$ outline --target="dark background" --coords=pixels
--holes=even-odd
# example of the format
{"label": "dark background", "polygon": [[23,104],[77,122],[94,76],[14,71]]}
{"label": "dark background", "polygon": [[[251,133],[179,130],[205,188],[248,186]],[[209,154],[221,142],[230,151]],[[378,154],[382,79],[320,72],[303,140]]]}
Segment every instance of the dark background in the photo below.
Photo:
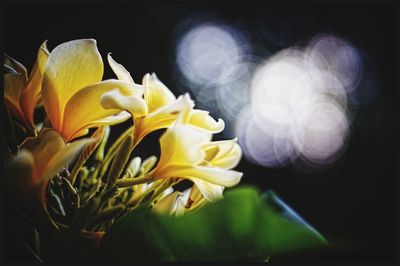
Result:
{"label": "dark background", "polygon": [[[80,38],[95,38],[105,62],[107,52],[113,52],[113,57],[130,71],[135,81],[140,82],[144,73],[153,72],[178,96],[183,90],[174,77],[174,27],[188,15],[200,12],[212,13],[232,25],[252,25],[260,22],[271,25],[270,34],[277,36],[284,25],[289,30],[281,44],[274,43],[258,30],[248,31],[249,38],[259,45],[264,45],[274,52],[288,46],[305,43],[313,36],[321,32],[336,34],[348,40],[362,52],[365,69],[374,81],[377,94],[368,104],[360,106],[352,126],[349,144],[343,156],[331,168],[312,174],[306,174],[291,167],[272,169],[254,165],[243,158],[237,169],[244,172],[243,184],[254,184],[262,190],[273,189],[285,201],[328,239],[332,244],[332,249],[315,252],[306,252],[270,258],[274,261],[285,260],[306,261],[325,260],[329,261],[338,260],[362,261],[369,260],[393,260],[395,255],[395,166],[395,123],[397,119],[395,109],[395,51],[396,47],[395,10],[394,5],[360,4],[301,4],[272,5],[259,1],[207,3],[174,1],[169,3],[156,2],[128,4],[34,5],[8,4],[5,9],[5,52],[22,63],[29,69],[33,65],[38,47],[46,39],[50,50],[62,42]],[[10,256],[29,257],[10,238],[7,243]],[[156,144],[150,149],[142,150],[146,156],[157,152]],[[113,77],[106,64],[105,78]]]}

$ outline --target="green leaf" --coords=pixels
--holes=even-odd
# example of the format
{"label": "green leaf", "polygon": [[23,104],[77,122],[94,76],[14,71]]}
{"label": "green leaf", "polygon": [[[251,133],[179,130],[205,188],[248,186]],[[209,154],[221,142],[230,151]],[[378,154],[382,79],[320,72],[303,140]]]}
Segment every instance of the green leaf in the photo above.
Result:
{"label": "green leaf", "polygon": [[113,225],[105,235],[100,247],[98,258],[103,260],[142,261],[226,261],[249,260],[265,260],[273,253],[316,247],[326,243],[325,239],[314,229],[306,223],[288,207],[272,192],[268,192],[262,195],[253,187],[243,186],[226,192],[223,200],[205,206],[196,211],[177,217],[167,216],[156,214],[147,209],[142,209],[134,211]]}

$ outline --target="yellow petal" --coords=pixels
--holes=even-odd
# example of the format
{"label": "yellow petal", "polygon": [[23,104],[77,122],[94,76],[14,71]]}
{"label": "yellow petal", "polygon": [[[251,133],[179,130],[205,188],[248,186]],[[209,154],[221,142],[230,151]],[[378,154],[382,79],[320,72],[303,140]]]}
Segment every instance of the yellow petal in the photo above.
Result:
{"label": "yellow petal", "polygon": [[41,174],[40,178],[40,182],[45,182],[47,181],[63,169],[67,165],[73,161],[79,154],[86,145],[96,140],[93,139],[82,139],[77,141],[70,143],[62,149],[52,157],[44,170]]}
{"label": "yellow petal", "polygon": [[[192,189],[197,188],[200,192],[208,201],[213,202],[217,201],[223,198],[223,194],[224,186],[218,185],[195,178],[192,178],[194,179],[190,179],[193,181],[195,185]],[[197,199],[197,203],[201,199],[198,195]],[[193,202],[196,203],[196,201]],[[193,208],[195,207],[194,205]]]}
{"label": "yellow petal", "polygon": [[160,214],[171,215],[174,211],[176,208],[177,199],[181,196],[181,192],[177,191],[175,191],[159,200],[153,207],[152,210]]}
{"label": "yellow petal", "polygon": [[109,64],[115,74],[119,80],[126,81],[124,82],[134,83],[134,82],[130,74],[122,65],[118,63],[111,57],[111,53],[109,53],[107,57]]}
{"label": "yellow petal", "polygon": [[95,128],[100,126],[109,125],[113,125],[121,123],[127,120],[131,117],[130,113],[123,111],[115,115],[109,116],[105,118],[97,120],[85,125],[80,129],[74,133],[69,137],[69,141],[70,140],[86,135],[89,131],[88,128]]}
{"label": "yellow petal", "polygon": [[19,100],[22,93],[25,88],[27,81],[27,77],[26,70],[24,66],[14,59],[4,54],[4,66],[9,68],[10,72],[4,75],[4,97],[15,105],[19,105]]}
{"label": "yellow petal", "polygon": [[5,102],[10,110],[11,114],[22,122],[25,122],[25,117],[22,109],[20,103],[20,99],[24,89],[26,85],[26,81],[22,74],[17,73],[15,74],[4,74],[4,98]]}
{"label": "yellow petal", "polygon": [[172,92],[160,81],[154,73],[152,75],[148,74],[145,75],[142,82],[146,89],[144,96],[145,100],[148,105],[149,113],[153,112],[162,107],[172,103],[177,99]]}
{"label": "yellow petal", "polygon": [[222,119],[218,119],[218,121],[216,121],[210,116],[208,111],[198,110],[195,109],[191,111],[190,119],[189,119],[188,123],[192,125],[208,131],[213,133],[217,133],[222,131],[224,129],[225,125],[224,121]]}
{"label": "yellow petal", "polygon": [[125,95],[118,90],[113,90],[106,93],[102,96],[100,101],[102,106],[107,109],[111,109],[126,110],[131,113],[133,117],[142,117],[147,115],[148,111],[147,106],[143,98],[137,96],[129,95]]}
{"label": "yellow petal", "polygon": [[42,82],[42,73],[40,69],[46,65],[49,54],[46,47],[46,41],[41,46],[38,51],[37,58],[36,62],[31,72],[30,78],[26,87],[22,95],[21,101],[21,105],[25,115],[27,119],[32,127],[34,126],[33,116],[34,114],[34,110],[38,101],[40,95]]}
{"label": "yellow petal", "polygon": [[38,54],[37,61],[39,70],[41,74],[42,75],[43,75],[45,70],[50,53],[47,48],[47,40],[43,42],[39,49]]}
{"label": "yellow petal", "polygon": [[[211,142],[211,143],[205,145],[205,152],[209,155],[206,160],[212,165],[220,167],[227,169],[234,168],[239,162],[242,156],[242,151],[240,147],[237,143],[237,138],[229,140]],[[216,148],[218,148],[218,152],[212,155],[211,157],[210,153]]]}
{"label": "yellow petal", "polygon": [[153,176],[162,177],[167,174],[163,170],[170,165],[176,165],[197,164],[201,162],[205,155],[201,148],[201,146],[211,140],[211,134],[197,130],[189,126],[177,125],[170,128],[161,136],[160,141],[161,157]]}
{"label": "yellow petal", "polygon": [[66,106],[68,100],[81,89],[90,85],[98,82],[102,79],[103,71],[103,64],[102,59],[97,49],[96,41],[92,39],[85,39],[66,42],[59,45],[52,51],[49,57],[44,73],[43,81],[42,98],[49,120],[54,128],[60,129],[63,121],[62,115]]}
{"label": "yellow petal", "polygon": [[5,74],[4,77],[4,97],[14,104],[19,106],[19,101],[23,91],[24,90],[26,85],[26,81],[23,76],[22,74],[18,73],[14,74]]}
{"label": "yellow petal", "polygon": [[171,165],[163,170],[163,177],[176,177],[187,178],[193,181],[193,178],[197,178],[215,184],[227,187],[231,187],[236,185],[241,181],[242,173],[237,171],[224,169],[217,167],[189,165]]}
{"label": "yellow petal", "polygon": [[215,166],[221,167],[226,169],[230,169],[236,167],[240,161],[242,156],[242,150],[240,146],[236,143],[235,143],[233,149],[232,147],[231,151],[223,155],[217,155],[210,163]]}
{"label": "yellow petal", "polygon": [[203,149],[205,153],[204,161],[205,160],[207,162],[211,161],[213,159],[218,155],[219,151],[220,151],[218,146],[214,145],[216,146],[211,146],[204,149]]}
{"label": "yellow petal", "polygon": [[25,149],[31,152],[34,158],[35,162],[35,168],[34,181],[38,182],[50,161],[57,153],[65,147],[65,144],[61,136],[55,131],[51,129],[43,129],[37,137],[31,137],[26,139],[21,145],[21,149]]}
{"label": "yellow petal", "polygon": [[16,60],[6,54],[4,54],[4,66],[13,72],[10,73],[17,73],[21,74],[22,78],[26,81],[28,80],[28,77],[26,68],[20,63]]}
{"label": "yellow petal", "polygon": [[138,140],[142,138],[146,135],[151,132],[162,128],[166,128],[174,124],[179,114],[184,110],[188,108],[192,108],[194,105],[193,101],[189,97],[185,97],[179,96],[175,101],[170,104],[160,108],[144,117],[143,118],[135,119],[135,135]]}
{"label": "yellow petal", "polygon": [[102,96],[107,92],[117,89],[126,95],[129,95],[134,89],[132,84],[116,80],[107,80],[89,86],[84,88],[75,94],[68,102],[65,108],[65,113],[62,128],[57,129],[63,136],[65,140],[70,141],[74,135],[78,132],[100,124],[104,125],[111,124],[116,121],[120,121],[120,119],[113,119],[112,115],[118,114],[122,111],[118,109],[106,109],[102,106],[101,101]]}

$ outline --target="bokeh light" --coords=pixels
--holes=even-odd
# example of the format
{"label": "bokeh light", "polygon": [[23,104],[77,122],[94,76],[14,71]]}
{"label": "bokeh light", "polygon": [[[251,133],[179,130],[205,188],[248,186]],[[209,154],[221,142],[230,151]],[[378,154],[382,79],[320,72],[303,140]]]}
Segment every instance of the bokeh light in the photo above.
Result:
{"label": "bokeh light", "polygon": [[197,88],[205,86],[222,84],[234,76],[239,72],[239,64],[243,55],[243,52],[240,46],[244,37],[237,31],[228,25],[218,22],[204,22],[195,26],[182,35],[178,42],[176,50],[177,51],[176,62],[179,69],[186,79],[193,84],[192,88]]}
{"label": "bokeh light", "polygon": [[205,108],[224,119],[227,127],[224,134],[229,137],[237,136],[245,157],[254,163],[268,167],[280,167],[292,164],[296,167],[298,159],[311,168],[319,169],[333,164],[344,151],[349,137],[349,131],[357,104],[354,98],[363,73],[363,67],[361,57],[357,49],[347,41],[336,36],[327,34],[320,34],[311,39],[307,45],[291,47],[277,51],[273,54],[260,44],[252,45],[244,32],[219,20],[202,19],[194,19],[195,23],[188,23],[176,40],[176,66],[182,77],[179,81],[188,90],[192,92],[200,108]]}

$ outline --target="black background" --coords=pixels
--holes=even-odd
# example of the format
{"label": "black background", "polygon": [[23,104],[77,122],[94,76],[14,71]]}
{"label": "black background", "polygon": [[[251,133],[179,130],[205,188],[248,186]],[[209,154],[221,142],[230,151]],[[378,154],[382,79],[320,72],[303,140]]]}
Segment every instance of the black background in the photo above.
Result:
{"label": "black background", "polygon": [[[348,40],[364,54],[366,61],[364,66],[373,74],[379,92],[371,103],[360,107],[351,129],[350,141],[345,153],[333,167],[311,175],[300,172],[291,167],[272,169],[256,166],[243,158],[237,169],[244,172],[243,184],[254,184],[262,190],[273,189],[287,203],[333,243],[332,249],[318,252],[308,252],[275,257],[271,260],[294,260],[298,261],[321,260],[350,260],[354,261],[377,260],[392,260],[395,255],[395,174],[396,170],[395,151],[396,95],[395,72],[395,9],[393,5],[373,4],[301,4],[270,4],[260,1],[203,3],[175,1],[126,4],[35,5],[21,4],[16,5],[8,4],[5,10],[5,52],[22,63],[30,70],[38,48],[44,40],[48,40],[48,46],[50,50],[62,42],[80,38],[95,38],[104,60],[107,52],[112,52],[115,59],[130,71],[135,81],[140,81],[144,73],[153,72],[178,96],[184,89],[175,81],[172,64],[174,60],[174,41],[172,37],[176,25],[188,15],[199,12],[211,13],[231,24],[250,24],[260,20],[280,28],[284,23],[292,30],[285,43],[279,45],[272,43],[255,30],[249,32],[250,39],[275,51],[285,47],[306,42],[317,33],[326,32],[339,35]],[[9,244],[9,257],[27,257],[10,239]],[[155,144],[143,151],[148,156],[158,152]],[[105,79],[113,76],[106,65]]]}

